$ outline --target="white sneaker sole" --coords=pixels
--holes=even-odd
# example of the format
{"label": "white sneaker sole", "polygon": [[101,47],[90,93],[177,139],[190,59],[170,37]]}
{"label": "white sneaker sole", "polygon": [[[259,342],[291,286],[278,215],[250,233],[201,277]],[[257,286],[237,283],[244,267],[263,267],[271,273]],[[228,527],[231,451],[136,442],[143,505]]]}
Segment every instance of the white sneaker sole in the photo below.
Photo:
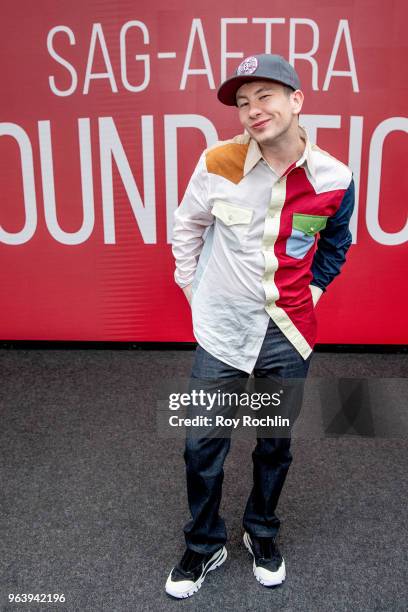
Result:
{"label": "white sneaker sole", "polygon": [[253,558],[253,572],[256,579],[264,586],[270,587],[271,586],[275,586],[283,583],[286,577],[285,564],[284,559],[276,572],[273,572],[264,568],[260,568],[256,566],[255,557],[252,548],[249,535],[246,531],[243,537],[243,541],[245,546]]}
{"label": "white sneaker sole", "polygon": [[[165,587],[165,592],[176,598],[188,598],[200,589],[208,572],[214,570],[223,564],[227,557],[227,551],[225,545],[221,550],[217,551],[209,561],[203,573],[194,584],[192,581],[172,582],[171,579],[171,571],[168,577]],[[182,585],[182,582],[186,582],[184,589]]]}

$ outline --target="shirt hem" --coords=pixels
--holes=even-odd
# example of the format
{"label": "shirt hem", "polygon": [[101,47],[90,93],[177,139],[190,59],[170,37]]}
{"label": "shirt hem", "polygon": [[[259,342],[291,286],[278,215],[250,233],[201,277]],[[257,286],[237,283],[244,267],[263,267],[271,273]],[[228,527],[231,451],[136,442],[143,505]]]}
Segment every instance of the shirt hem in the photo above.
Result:
{"label": "shirt hem", "polygon": [[233,363],[231,360],[227,359],[222,355],[220,353],[216,354],[214,350],[209,348],[205,341],[204,343],[195,332],[194,334],[199,345],[211,355],[217,359],[221,361],[227,365],[244,372],[250,375],[256,362],[256,357],[253,361],[254,366],[250,369],[246,366],[243,367],[242,364]]}
{"label": "shirt hem", "polygon": [[272,319],[286,337],[305,360],[311,355],[313,349],[302,335],[293,324],[289,317],[283,309],[275,305],[271,306],[267,306],[266,310]]}

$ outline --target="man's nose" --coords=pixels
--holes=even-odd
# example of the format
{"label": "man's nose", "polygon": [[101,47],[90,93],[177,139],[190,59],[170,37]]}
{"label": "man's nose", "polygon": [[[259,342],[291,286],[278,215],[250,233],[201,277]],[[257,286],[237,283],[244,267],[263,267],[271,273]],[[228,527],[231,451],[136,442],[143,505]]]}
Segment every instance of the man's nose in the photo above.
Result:
{"label": "man's nose", "polygon": [[252,118],[259,116],[259,115],[261,112],[261,111],[257,103],[255,102],[250,102],[249,105],[249,116]]}

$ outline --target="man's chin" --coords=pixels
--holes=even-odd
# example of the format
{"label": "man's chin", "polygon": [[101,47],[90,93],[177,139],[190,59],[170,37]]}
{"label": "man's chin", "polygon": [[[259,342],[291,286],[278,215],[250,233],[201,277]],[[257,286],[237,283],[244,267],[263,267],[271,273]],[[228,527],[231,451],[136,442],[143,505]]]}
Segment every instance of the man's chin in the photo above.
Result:
{"label": "man's chin", "polygon": [[260,145],[264,145],[273,144],[273,143],[276,139],[278,135],[274,132],[266,132],[265,130],[265,133],[250,133],[251,137]]}

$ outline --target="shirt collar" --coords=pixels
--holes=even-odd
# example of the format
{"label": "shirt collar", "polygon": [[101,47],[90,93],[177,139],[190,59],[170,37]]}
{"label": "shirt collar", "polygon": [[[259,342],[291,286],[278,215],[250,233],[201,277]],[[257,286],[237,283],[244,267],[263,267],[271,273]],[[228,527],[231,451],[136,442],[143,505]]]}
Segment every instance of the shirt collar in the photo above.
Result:
{"label": "shirt collar", "polygon": [[245,177],[255,166],[263,157],[259,146],[257,142],[252,138],[250,138],[249,144],[245,160],[243,173]]}
{"label": "shirt collar", "polygon": [[301,139],[305,142],[305,148],[303,153],[301,157],[296,164],[296,167],[307,166],[307,167],[312,178],[315,178],[315,168],[312,155],[312,146],[309,139],[307,132],[304,126],[299,126],[299,131]]}
{"label": "shirt collar", "polygon": [[[296,162],[295,167],[307,167],[312,178],[315,178],[315,170],[312,157],[312,147],[306,130],[303,126],[299,126],[299,134],[301,138],[305,143],[305,149],[300,159]],[[261,159],[263,159],[262,153],[258,144],[252,137],[250,139],[244,166],[244,176],[250,172]]]}

